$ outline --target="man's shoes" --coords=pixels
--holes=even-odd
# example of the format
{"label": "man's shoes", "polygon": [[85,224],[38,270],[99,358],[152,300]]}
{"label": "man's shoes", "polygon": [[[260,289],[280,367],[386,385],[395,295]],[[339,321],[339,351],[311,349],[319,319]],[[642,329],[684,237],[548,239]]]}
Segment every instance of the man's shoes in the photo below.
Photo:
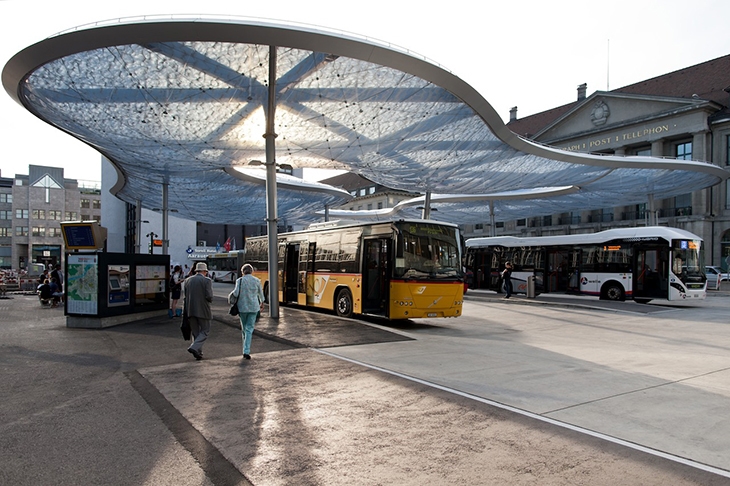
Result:
{"label": "man's shoes", "polygon": [[248,360],[252,359],[250,358],[252,357],[248,354],[244,354],[243,357]]}
{"label": "man's shoes", "polygon": [[190,348],[188,348],[188,352],[190,352],[194,356],[196,360],[202,360],[203,358],[203,354],[194,349]]}

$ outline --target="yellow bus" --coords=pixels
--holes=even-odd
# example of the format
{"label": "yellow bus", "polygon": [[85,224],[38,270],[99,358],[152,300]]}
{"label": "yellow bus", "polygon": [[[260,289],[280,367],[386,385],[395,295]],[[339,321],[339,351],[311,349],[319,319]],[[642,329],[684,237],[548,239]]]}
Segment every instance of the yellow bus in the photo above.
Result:
{"label": "yellow bus", "polygon": [[[413,221],[400,221],[358,224],[320,223],[302,231],[280,234],[278,238],[278,254],[279,302],[335,311],[339,316],[372,315],[394,320],[415,318],[458,317],[462,312],[464,283],[460,234],[457,226],[439,222],[419,220]],[[254,267],[254,275],[261,279],[268,299],[268,242],[266,236],[247,238],[243,259]]]}

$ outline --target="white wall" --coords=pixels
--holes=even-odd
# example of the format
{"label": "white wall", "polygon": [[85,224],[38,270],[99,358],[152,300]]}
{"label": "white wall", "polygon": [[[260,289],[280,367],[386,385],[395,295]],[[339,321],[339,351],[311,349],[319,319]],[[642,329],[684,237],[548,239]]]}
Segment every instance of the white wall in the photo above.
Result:
{"label": "white wall", "polygon": [[[123,253],[126,230],[126,206],[124,202],[112,195],[109,191],[117,182],[117,173],[112,164],[106,158],[102,157],[101,225],[107,228],[108,235],[107,244],[107,251],[112,252]],[[188,247],[192,248],[196,247],[196,222],[176,217],[168,212],[168,238],[169,242],[168,251],[172,264],[184,265],[188,263],[187,252]],[[162,214],[143,208],[142,213],[142,219],[141,230],[140,253],[148,253],[149,233],[157,234],[156,239],[162,239]],[[162,254],[162,247],[154,247],[154,253]]]}

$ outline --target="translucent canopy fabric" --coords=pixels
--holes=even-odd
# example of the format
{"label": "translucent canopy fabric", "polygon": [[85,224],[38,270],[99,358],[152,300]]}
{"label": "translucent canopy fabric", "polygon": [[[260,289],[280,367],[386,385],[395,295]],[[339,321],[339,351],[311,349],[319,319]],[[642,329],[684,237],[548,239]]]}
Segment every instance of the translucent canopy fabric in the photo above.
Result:
{"label": "translucent canopy fabric", "polygon": [[[275,162],[299,168],[333,168],[353,171],[375,182],[394,189],[420,193],[472,195],[570,185],[578,189],[572,193],[540,199],[511,200],[495,206],[501,220],[542,214],[541,204],[551,211],[598,208],[646,201],[648,193],[659,199],[715,185],[727,175],[721,168],[706,163],[641,157],[600,156],[567,152],[528,142],[509,131],[485,99],[466,83],[439,66],[404,51],[363,38],[291,26],[250,21],[167,19],[90,26],[52,37],[19,52],[3,69],[3,85],[10,95],[42,119],[100,150],[117,168],[122,178],[115,191],[122,200],[152,208],[161,207],[161,184],[169,184],[169,207],[187,218],[213,223],[258,224],[265,218],[265,185],[231,170],[266,158],[265,134],[269,103],[270,52],[275,52]],[[279,216],[290,224],[319,220],[323,206],[343,203],[347,196],[343,191],[298,188],[294,183],[279,187]],[[448,216],[453,223],[471,222],[482,217],[479,203],[452,203]]]}

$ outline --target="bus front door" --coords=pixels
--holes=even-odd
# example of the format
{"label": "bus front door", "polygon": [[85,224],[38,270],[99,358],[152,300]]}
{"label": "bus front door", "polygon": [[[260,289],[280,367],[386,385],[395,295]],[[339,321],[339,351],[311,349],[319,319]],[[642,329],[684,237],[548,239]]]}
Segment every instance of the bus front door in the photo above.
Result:
{"label": "bus front door", "polygon": [[669,252],[667,248],[661,247],[650,247],[636,246],[634,253],[634,260],[632,290],[634,300],[640,301],[655,298],[668,298],[669,293],[668,284]]}
{"label": "bus front door", "polygon": [[284,272],[284,302],[298,302],[298,287],[299,283],[298,274],[300,244],[287,244],[284,263],[285,267]]}
{"label": "bus front door", "polygon": [[316,249],[316,243],[311,241],[306,249],[307,254],[300,254],[300,260],[299,295],[299,305],[313,305],[319,302],[315,294],[315,281],[314,277]]}
{"label": "bus front door", "polygon": [[384,315],[387,307],[386,304],[388,300],[388,268],[387,264],[388,260],[388,239],[366,239],[364,242],[364,256],[362,276],[363,280],[362,288],[363,312],[371,314]]}
{"label": "bus front door", "polygon": [[472,264],[471,269],[473,276],[470,288],[475,289],[485,289],[495,287],[496,289],[496,284],[492,285],[492,253],[481,249],[476,248],[472,254]]}
{"label": "bus front door", "polygon": [[564,292],[568,290],[569,282],[569,264],[571,256],[571,252],[564,250],[557,250],[555,251],[548,251],[547,256],[547,261],[548,267],[545,284],[545,292]]}

